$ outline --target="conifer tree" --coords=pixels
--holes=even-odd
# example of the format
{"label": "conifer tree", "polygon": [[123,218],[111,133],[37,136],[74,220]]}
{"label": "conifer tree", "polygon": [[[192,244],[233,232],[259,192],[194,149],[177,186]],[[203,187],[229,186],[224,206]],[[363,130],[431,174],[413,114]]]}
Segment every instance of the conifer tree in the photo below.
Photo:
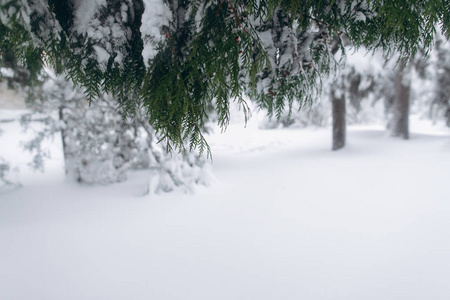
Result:
{"label": "conifer tree", "polygon": [[249,95],[272,114],[279,118],[284,108],[291,108],[295,100],[301,107],[312,102],[320,90],[321,76],[329,72],[335,64],[331,52],[331,42],[335,37],[340,41],[344,37],[355,46],[364,46],[371,50],[382,48],[388,55],[396,51],[406,58],[415,53],[419,44],[427,49],[432,45],[438,23],[448,37],[450,21],[450,0],[353,0],[316,0],[312,1],[276,0],[151,0],[104,0],[100,1],[78,0],[0,0],[0,49],[11,47],[29,68],[31,76],[35,78],[44,64],[50,64],[57,70],[65,70],[72,81],[86,89],[86,95],[91,102],[105,92],[114,94],[127,115],[133,116],[141,106],[145,108],[149,122],[167,142],[168,147],[184,148],[183,140],[189,140],[189,148],[199,148],[200,152],[208,150],[202,131],[208,116],[207,107],[212,105],[217,113],[219,125],[226,128],[229,118],[229,101],[238,101],[246,111],[245,95]]}
{"label": "conifer tree", "polygon": [[[0,83],[6,82],[7,89],[22,90],[23,87],[29,84],[29,75],[28,71],[19,64],[13,52],[6,48],[0,55],[0,66],[3,66],[0,70]],[[14,169],[11,165],[9,161],[4,158],[0,156],[0,188],[5,187],[15,187],[20,186],[19,182],[13,178],[12,174]],[[0,120],[0,137],[3,131],[1,127],[3,122],[9,122],[12,120],[9,119],[5,120]]]}
{"label": "conifer tree", "polygon": [[27,129],[37,117],[42,124],[30,140],[24,144],[26,149],[32,152],[33,156],[31,166],[36,169],[43,169],[45,161],[49,154],[43,143],[45,139],[52,139],[56,136],[61,136],[65,170],[68,178],[83,184],[109,184],[125,180],[128,172],[132,170],[147,170],[149,175],[148,192],[167,192],[176,189],[191,191],[195,184],[209,184],[208,169],[205,158],[192,153],[183,156],[176,153],[169,154],[164,151],[164,143],[158,143],[160,138],[146,121],[139,117],[129,120],[123,120],[120,111],[116,109],[116,100],[107,94],[98,98],[89,106],[80,88],[74,88],[73,84],[60,77],[56,78],[50,73],[45,76],[41,85],[30,88],[28,95],[28,105],[30,112],[21,116],[21,123]]}
{"label": "conifer tree", "polygon": [[445,119],[447,126],[450,126],[450,47],[444,43],[441,37],[437,41],[435,49],[437,53],[436,78],[436,87],[435,94],[431,102],[431,106],[430,111],[434,119],[439,117]]}
{"label": "conifer tree", "polygon": [[411,98],[414,110],[420,110],[420,118],[426,118],[431,120],[435,123],[443,123],[450,127],[450,46],[441,35],[436,36],[436,42],[432,50],[428,53],[423,49],[413,58],[412,65],[414,69],[413,83],[411,86]]}

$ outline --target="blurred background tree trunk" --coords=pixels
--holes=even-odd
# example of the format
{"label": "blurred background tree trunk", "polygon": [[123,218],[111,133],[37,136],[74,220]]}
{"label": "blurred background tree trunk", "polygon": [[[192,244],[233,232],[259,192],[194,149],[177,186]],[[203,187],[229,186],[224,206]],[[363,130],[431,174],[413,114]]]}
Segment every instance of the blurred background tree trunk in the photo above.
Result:
{"label": "blurred background tree trunk", "polygon": [[345,146],[346,138],[346,105],[345,88],[343,82],[338,84],[333,84],[331,91],[332,113],[332,150],[339,150]]}
{"label": "blurred background tree trunk", "polygon": [[411,77],[411,64],[409,63],[409,59],[401,59],[399,63],[398,69],[395,75],[395,95],[394,102],[392,107],[391,126],[391,132],[393,136],[400,137],[404,139],[409,139],[409,121],[410,99]]}

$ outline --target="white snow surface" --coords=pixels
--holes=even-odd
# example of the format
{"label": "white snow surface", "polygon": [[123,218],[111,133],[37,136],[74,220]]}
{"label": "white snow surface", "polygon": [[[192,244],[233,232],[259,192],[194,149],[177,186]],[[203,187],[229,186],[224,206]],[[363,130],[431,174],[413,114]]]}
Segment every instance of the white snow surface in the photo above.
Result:
{"label": "white snow surface", "polygon": [[[147,172],[137,172],[126,182],[110,186],[80,186],[64,179],[60,141],[55,137],[52,156],[45,173],[33,173],[24,167],[28,158],[16,144],[25,137],[17,123],[0,123],[4,132],[0,139],[0,155],[21,167],[22,188],[0,191],[0,299],[15,300],[43,299],[48,300],[130,300],[219,299],[396,300],[450,300],[450,132],[412,117],[411,141],[391,138],[381,126],[349,127],[347,147],[341,151],[330,152],[331,129],[281,129],[266,131],[258,130],[255,116],[244,130],[242,123],[231,124],[225,134],[216,133],[208,138],[214,155],[213,168],[217,182],[210,188],[198,187],[194,195],[179,193],[142,196],[147,181]],[[0,119],[12,119],[18,112],[0,110]]]}

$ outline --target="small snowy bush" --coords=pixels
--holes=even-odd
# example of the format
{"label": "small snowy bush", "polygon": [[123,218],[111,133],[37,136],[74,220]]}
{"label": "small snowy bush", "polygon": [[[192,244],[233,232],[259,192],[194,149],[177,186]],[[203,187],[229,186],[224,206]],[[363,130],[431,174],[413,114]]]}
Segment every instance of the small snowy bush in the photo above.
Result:
{"label": "small snowy bush", "polygon": [[34,119],[39,119],[43,125],[34,138],[25,144],[26,148],[34,153],[33,166],[41,169],[48,154],[43,147],[43,140],[53,137],[57,134],[61,134],[65,163],[66,172],[69,177],[81,183],[92,184],[107,184],[126,180],[128,170],[149,169],[151,176],[149,187],[149,192],[167,192],[179,188],[190,191],[193,184],[208,184],[208,175],[206,159],[195,153],[184,154],[167,154],[164,144],[146,120],[138,115],[132,120],[124,119],[117,102],[108,95],[103,95],[89,104],[86,100],[82,91],[63,79],[49,75],[42,86],[33,90],[29,99],[29,104],[33,112],[22,117],[22,123],[27,127]]}
{"label": "small snowy bush", "polygon": [[443,123],[450,127],[450,46],[444,37],[438,35],[433,49],[427,57],[425,51],[422,51],[417,54],[414,61],[415,69],[413,76],[414,83],[412,86],[412,94],[415,101],[415,110],[421,117],[430,119],[435,123]]}
{"label": "small snowy bush", "polygon": [[8,187],[9,188],[13,188],[20,187],[21,185],[15,175],[17,175],[17,169],[12,169],[10,163],[7,161],[2,157],[0,157],[0,189]]}
{"label": "small snowy bush", "polygon": [[0,158],[0,186],[5,185],[10,183],[11,182],[7,179],[8,177],[8,173],[10,168],[8,163],[1,157]]}

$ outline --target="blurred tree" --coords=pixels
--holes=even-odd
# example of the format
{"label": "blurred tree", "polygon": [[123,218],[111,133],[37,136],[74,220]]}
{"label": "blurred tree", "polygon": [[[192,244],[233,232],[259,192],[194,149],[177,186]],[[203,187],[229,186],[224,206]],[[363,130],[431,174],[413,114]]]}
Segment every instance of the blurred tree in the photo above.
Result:
{"label": "blurred tree", "polygon": [[49,152],[45,148],[43,141],[53,138],[55,134],[61,133],[66,174],[69,178],[85,184],[107,184],[125,180],[127,175],[128,171],[141,169],[149,170],[149,192],[167,192],[176,189],[192,190],[194,184],[208,184],[208,173],[205,159],[193,153],[182,155],[176,153],[170,154],[164,151],[164,142],[158,143],[160,138],[146,121],[138,116],[132,120],[124,120],[114,98],[104,94],[89,105],[81,89],[60,77],[56,78],[51,74],[43,78],[43,83],[30,89],[28,103],[31,112],[23,115],[20,120],[27,129],[39,117],[42,126],[35,130],[34,137],[25,144],[25,148],[34,154],[31,166],[37,169],[42,169]]}
{"label": "blurred tree", "polygon": [[432,101],[431,106],[432,117],[436,118],[440,117],[446,119],[446,123],[450,128],[450,49],[449,45],[445,43],[441,36],[437,40],[435,49],[437,53],[436,76],[436,87],[435,96]]}
{"label": "blurred tree", "polygon": [[[29,83],[29,74],[25,68],[18,64],[17,60],[14,54],[11,49],[5,48],[0,54],[0,82],[6,79],[7,83],[7,88],[12,89],[20,89]],[[17,181],[12,178],[12,169],[9,161],[0,156],[0,188],[4,186],[13,187],[21,186]],[[5,122],[10,122],[13,120],[0,120],[0,125]],[[0,127],[0,135],[2,134],[2,130]]]}

